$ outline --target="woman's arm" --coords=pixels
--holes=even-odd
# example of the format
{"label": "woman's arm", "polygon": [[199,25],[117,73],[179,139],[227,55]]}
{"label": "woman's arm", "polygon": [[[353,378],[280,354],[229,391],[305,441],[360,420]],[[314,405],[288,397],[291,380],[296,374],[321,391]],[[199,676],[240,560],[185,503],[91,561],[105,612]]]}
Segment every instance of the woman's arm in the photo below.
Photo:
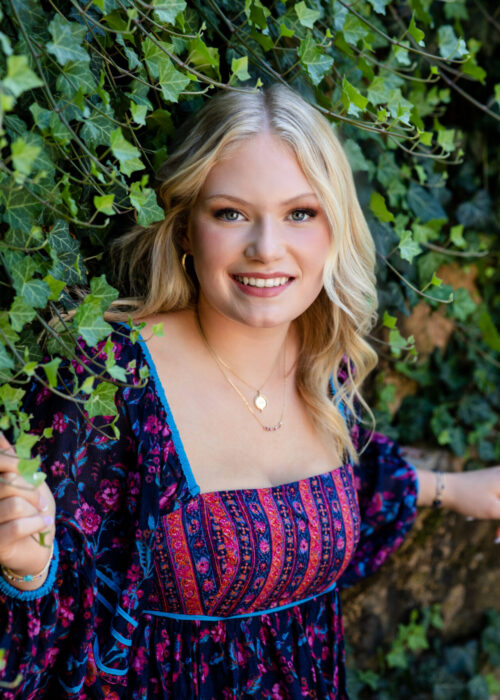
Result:
{"label": "woman's arm", "polygon": [[[444,507],[470,517],[481,519],[500,519],[500,466],[468,472],[456,473],[442,473],[443,485],[439,499]],[[417,502],[418,506],[431,506],[438,496],[438,473],[425,470],[416,469],[419,487]]]}

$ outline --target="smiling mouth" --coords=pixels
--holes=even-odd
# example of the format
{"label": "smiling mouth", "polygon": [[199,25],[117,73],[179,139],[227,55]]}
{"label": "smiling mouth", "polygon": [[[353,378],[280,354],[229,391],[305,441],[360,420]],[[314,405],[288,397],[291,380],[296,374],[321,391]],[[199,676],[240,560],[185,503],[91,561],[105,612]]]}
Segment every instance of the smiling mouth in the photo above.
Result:
{"label": "smiling mouth", "polygon": [[272,278],[259,278],[235,275],[232,277],[239,283],[249,287],[266,288],[281,287],[293,279],[294,278],[283,276]]}

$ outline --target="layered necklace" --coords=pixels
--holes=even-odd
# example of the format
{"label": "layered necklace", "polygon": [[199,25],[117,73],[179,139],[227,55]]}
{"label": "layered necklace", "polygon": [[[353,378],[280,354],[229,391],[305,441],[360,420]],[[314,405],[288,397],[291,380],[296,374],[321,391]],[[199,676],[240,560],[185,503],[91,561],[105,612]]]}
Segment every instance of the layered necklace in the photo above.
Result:
{"label": "layered necklace", "polygon": [[255,393],[253,400],[253,404],[255,408],[260,414],[264,411],[268,404],[267,399],[261,390],[269,380],[273,373],[276,365],[273,365],[270,373],[263,383],[256,389],[236,373],[233,368],[218,355],[215,350],[210,344],[203,330],[197,308],[195,314],[199,332],[206,346],[222,374],[226,380],[240,398],[248,410],[256,420],[264,431],[269,432],[273,432],[278,430],[282,427],[286,400],[286,385],[287,381],[286,364],[286,340],[283,346],[283,374],[284,376],[281,412],[279,420],[275,425],[267,425],[263,424],[253,407],[233,381],[226,371],[228,370]]}

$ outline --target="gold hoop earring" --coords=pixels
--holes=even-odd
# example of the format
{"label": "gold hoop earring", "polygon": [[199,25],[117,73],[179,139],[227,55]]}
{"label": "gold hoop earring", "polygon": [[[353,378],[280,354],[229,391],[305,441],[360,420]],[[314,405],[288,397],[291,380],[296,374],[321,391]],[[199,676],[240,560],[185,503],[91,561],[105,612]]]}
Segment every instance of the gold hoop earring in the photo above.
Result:
{"label": "gold hoop earring", "polygon": [[190,252],[184,252],[181,258],[181,265],[186,275],[188,274],[186,267],[186,259],[188,255],[192,255],[191,254]]}

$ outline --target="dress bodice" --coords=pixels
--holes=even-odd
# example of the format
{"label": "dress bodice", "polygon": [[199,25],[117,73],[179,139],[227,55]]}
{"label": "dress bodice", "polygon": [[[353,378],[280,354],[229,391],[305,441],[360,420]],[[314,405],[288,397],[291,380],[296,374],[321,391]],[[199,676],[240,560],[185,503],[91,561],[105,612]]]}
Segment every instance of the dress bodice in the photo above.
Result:
{"label": "dress bodice", "polygon": [[222,618],[275,608],[299,601],[329,589],[348,564],[359,538],[359,515],[351,465],[346,465],[323,474],[270,488],[230,490],[196,495],[185,502],[181,501],[160,520],[155,539],[157,559],[156,567],[160,591],[161,609],[165,612],[195,616],[216,616]]}

